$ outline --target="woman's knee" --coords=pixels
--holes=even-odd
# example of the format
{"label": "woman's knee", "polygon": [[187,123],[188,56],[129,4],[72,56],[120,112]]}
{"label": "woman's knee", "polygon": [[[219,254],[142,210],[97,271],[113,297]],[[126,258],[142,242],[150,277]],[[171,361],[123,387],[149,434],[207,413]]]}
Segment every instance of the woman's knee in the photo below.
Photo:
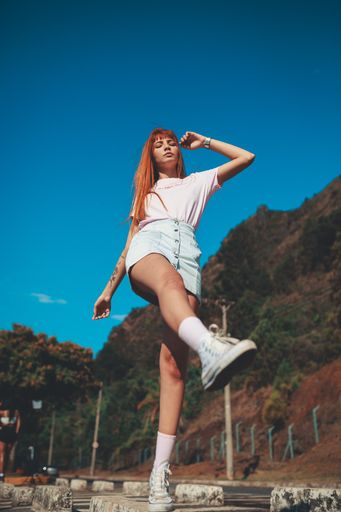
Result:
{"label": "woman's knee", "polygon": [[184,290],[184,282],[182,276],[176,271],[168,271],[161,275],[158,284],[156,292],[159,294],[161,294],[165,291],[169,292],[171,290]]}

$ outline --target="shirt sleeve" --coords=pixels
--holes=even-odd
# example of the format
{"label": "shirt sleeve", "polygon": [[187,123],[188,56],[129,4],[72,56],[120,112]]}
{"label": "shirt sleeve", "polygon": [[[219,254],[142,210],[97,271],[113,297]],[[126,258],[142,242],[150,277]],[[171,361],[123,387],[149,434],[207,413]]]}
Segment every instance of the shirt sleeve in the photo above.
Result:
{"label": "shirt sleeve", "polygon": [[219,166],[204,171],[196,172],[196,178],[200,185],[201,190],[207,201],[216,191],[222,188],[218,181],[218,172]]}

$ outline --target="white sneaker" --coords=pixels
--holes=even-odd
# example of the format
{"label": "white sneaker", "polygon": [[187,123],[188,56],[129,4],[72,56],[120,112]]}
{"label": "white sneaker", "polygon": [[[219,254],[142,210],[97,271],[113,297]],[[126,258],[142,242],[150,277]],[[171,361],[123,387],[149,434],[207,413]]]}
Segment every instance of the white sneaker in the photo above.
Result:
{"label": "white sneaker", "polygon": [[172,473],[169,468],[169,463],[170,462],[166,461],[159,465],[157,469],[154,466],[150,477],[149,482],[150,492],[148,500],[148,508],[149,512],[166,512],[174,510],[173,500],[169,493],[169,474],[173,474]]}
{"label": "white sneaker", "polygon": [[204,336],[198,352],[202,365],[202,372],[201,379],[205,390],[212,391],[220,389],[226,386],[230,381],[234,375],[242,371],[252,363],[256,354],[257,347],[254,341],[246,339],[242,341],[236,338],[225,336],[210,331]]}

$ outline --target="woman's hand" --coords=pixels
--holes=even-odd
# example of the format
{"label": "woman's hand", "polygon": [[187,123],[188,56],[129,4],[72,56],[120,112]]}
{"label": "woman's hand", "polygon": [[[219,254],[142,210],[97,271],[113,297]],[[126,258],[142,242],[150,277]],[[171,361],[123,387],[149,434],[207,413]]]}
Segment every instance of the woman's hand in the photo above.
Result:
{"label": "woman's hand", "polygon": [[181,146],[187,149],[194,150],[192,149],[197,149],[204,146],[203,145],[205,140],[205,137],[197,133],[187,131],[183,137],[181,137],[180,142]]}
{"label": "woman's hand", "polygon": [[104,318],[108,317],[111,309],[111,298],[110,296],[101,294],[95,303],[94,308],[94,313],[92,319],[95,320]]}

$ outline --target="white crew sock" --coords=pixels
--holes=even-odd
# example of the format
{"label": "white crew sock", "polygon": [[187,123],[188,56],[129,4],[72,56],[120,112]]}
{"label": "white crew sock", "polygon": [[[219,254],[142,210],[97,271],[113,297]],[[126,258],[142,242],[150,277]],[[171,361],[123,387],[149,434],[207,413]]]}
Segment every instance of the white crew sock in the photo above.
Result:
{"label": "white crew sock", "polygon": [[171,435],[162,433],[158,431],[157,435],[156,450],[154,463],[154,467],[158,467],[162,462],[169,461],[176,439],[176,435]]}
{"label": "white crew sock", "polygon": [[209,331],[198,317],[194,316],[189,316],[184,319],[180,324],[178,330],[178,336],[195,351],[198,352],[199,347],[201,343],[203,336]]}

